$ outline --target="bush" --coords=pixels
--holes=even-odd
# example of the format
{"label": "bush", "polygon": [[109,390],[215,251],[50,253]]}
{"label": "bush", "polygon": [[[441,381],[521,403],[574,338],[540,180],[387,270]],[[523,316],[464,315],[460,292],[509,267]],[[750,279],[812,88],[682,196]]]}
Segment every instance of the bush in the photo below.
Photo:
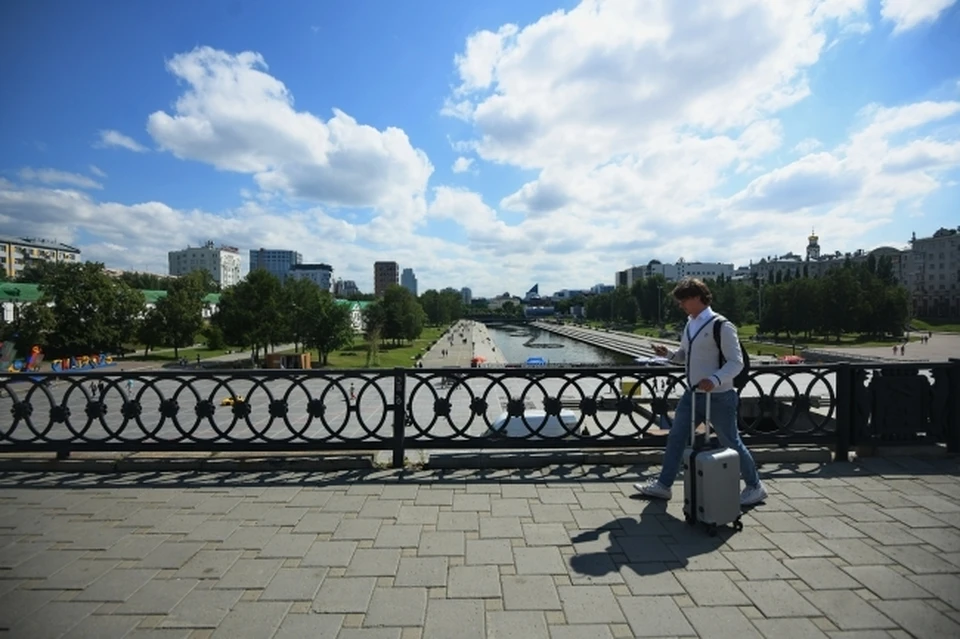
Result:
{"label": "bush", "polygon": [[218,350],[222,349],[226,346],[222,330],[217,326],[211,325],[204,329],[204,334],[207,341],[207,348],[211,350]]}

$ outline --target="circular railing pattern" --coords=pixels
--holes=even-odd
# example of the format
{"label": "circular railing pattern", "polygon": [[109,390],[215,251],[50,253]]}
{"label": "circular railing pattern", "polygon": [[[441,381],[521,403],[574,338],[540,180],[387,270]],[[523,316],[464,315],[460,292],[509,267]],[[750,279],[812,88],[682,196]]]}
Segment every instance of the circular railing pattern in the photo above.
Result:
{"label": "circular railing pattern", "polygon": [[[678,368],[575,368],[565,369],[402,369],[378,371],[253,371],[124,374],[112,373],[22,375],[0,379],[0,450],[58,448],[148,449],[159,446],[198,450],[230,447],[251,450],[268,446],[387,449],[395,445],[398,411],[406,446],[476,448],[513,442],[533,447],[557,445],[589,447],[661,445],[665,427],[672,427],[673,411],[688,385]],[[757,367],[741,392],[740,423],[744,437],[784,441],[830,437],[835,429],[837,398],[834,366]],[[395,389],[404,391],[400,405],[395,404]]]}

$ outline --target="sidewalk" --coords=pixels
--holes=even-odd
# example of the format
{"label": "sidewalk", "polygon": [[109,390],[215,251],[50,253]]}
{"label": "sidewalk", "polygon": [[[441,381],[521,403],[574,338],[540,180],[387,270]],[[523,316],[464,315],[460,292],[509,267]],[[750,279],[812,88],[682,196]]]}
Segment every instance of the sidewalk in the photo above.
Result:
{"label": "sidewalk", "polygon": [[960,478],[957,460],[869,459],[859,465],[763,467],[770,500],[744,517],[745,531],[712,538],[682,522],[680,498],[666,504],[639,500],[632,487],[640,468],[565,466],[534,470],[476,471],[348,471],[332,473],[195,474],[162,473],[116,475],[0,474],[0,626],[11,637],[207,637],[380,639],[518,637],[525,639],[652,636],[753,637],[960,637]]}

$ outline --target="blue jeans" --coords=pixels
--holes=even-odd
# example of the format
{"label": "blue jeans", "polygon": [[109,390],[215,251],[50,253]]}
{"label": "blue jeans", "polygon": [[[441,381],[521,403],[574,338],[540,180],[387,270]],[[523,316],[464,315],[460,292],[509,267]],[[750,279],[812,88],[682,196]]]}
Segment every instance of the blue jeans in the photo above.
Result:
{"label": "blue jeans", "polygon": [[[760,482],[755,463],[739,435],[737,410],[738,406],[738,394],[734,390],[711,393],[711,425],[722,445],[736,450],[739,455],[741,476],[748,487],[757,487]],[[687,390],[680,399],[668,438],[659,482],[664,486],[671,487],[679,470],[684,450],[690,443],[691,403],[692,391]],[[697,423],[704,421],[706,395],[699,392],[696,396],[696,409]]]}

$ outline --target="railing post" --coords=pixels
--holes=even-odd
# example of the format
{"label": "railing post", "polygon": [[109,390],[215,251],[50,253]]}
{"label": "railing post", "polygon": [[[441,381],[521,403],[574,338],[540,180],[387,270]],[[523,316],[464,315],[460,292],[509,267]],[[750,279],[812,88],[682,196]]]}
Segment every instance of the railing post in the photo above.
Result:
{"label": "railing post", "polygon": [[406,416],[405,369],[398,367],[394,369],[393,433],[392,468],[403,468],[405,460],[405,428]]}
{"label": "railing post", "polygon": [[849,453],[852,441],[854,397],[851,366],[847,363],[840,363],[836,370],[836,385],[837,401],[836,426],[835,461],[849,461]]}
{"label": "railing post", "polygon": [[960,453],[960,359],[950,358],[951,365],[948,373],[949,387],[947,417],[945,427],[945,436],[948,453]]}

